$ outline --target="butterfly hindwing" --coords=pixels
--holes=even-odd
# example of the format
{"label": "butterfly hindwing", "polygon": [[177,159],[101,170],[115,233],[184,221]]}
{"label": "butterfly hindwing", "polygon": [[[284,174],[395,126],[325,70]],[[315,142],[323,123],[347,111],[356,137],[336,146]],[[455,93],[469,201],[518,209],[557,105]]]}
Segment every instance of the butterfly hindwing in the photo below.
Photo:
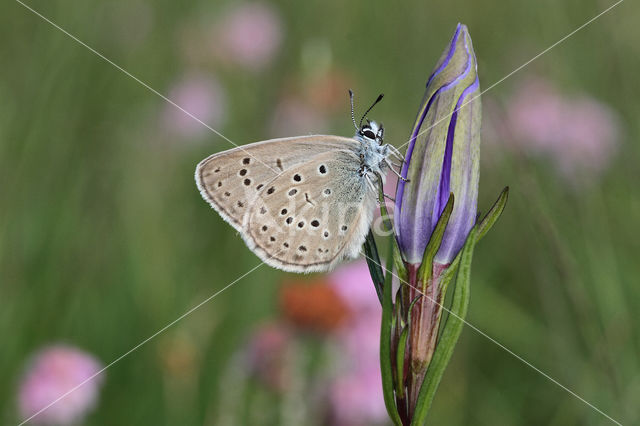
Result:
{"label": "butterfly hindwing", "polygon": [[330,269],[343,259],[356,256],[370,224],[375,203],[375,196],[359,173],[360,161],[354,149],[340,149],[316,155],[306,162],[284,172],[269,182],[254,200],[244,220],[242,234],[250,248],[267,263],[284,270],[296,272],[324,271]]}
{"label": "butterfly hindwing", "polygon": [[243,218],[256,197],[268,183],[286,170],[324,152],[351,146],[357,143],[353,139],[335,136],[314,135],[308,136],[277,139],[249,144],[209,156],[198,164],[194,175],[201,194],[221,216],[239,231],[242,232]]}

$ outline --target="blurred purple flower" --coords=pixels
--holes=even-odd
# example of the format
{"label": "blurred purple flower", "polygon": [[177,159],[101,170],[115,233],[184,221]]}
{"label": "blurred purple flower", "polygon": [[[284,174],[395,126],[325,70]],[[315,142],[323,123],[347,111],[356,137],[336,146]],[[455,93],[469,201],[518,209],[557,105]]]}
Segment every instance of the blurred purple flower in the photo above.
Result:
{"label": "blurred purple flower", "polygon": [[351,319],[337,332],[340,366],[340,370],[330,387],[330,400],[332,412],[332,424],[344,426],[368,425],[384,422],[387,417],[383,396],[379,359],[379,337],[381,322],[381,306],[373,289],[368,267],[363,259],[339,268],[328,276],[329,282],[352,311]]}
{"label": "blurred purple flower", "polygon": [[[200,75],[191,75],[180,80],[170,89],[168,97],[174,102],[195,117],[213,128],[219,128],[224,122],[226,111],[226,99],[223,89],[217,81],[211,77],[207,78]],[[170,132],[186,138],[198,137],[209,131],[203,124],[177,107],[167,103],[163,114],[164,124]]]}
{"label": "blurred purple flower", "polygon": [[223,61],[227,61],[255,71],[265,68],[273,59],[281,44],[283,38],[281,21],[279,15],[273,7],[264,3],[246,3],[232,7],[222,19],[221,23],[212,42],[214,50]]}
{"label": "blurred purple flower", "polygon": [[[27,418],[35,414],[72,389],[99,372],[103,366],[99,361],[89,354],[76,348],[62,345],[57,345],[42,349],[30,363],[21,384],[19,392],[19,410],[22,418]],[[80,422],[90,410],[94,408],[97,402],[99,389],[103,381],[104,377],[100,375],[93,378],[49,407],[34,418],[33,423],[45,424],[68,425]]]}
{"label": "blurred purple flower", "polygon": [[548,156],[563,175],[572,178],[585,177],[583,172],[601,172],[608,166],[617,148],[620,132],[617,115],[608,106],[586,95],[571,97],[560,94],[550,82],[537,78],[531,78],[519,86],[507,105],[507,123],[513,135],[513,141],[530,154]]}

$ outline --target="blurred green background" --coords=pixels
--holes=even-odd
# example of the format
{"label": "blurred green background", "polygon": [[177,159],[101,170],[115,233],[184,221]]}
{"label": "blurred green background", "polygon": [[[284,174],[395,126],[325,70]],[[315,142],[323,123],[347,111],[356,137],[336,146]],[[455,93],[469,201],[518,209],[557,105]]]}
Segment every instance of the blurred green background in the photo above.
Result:
{"label": "blurred green background", "polygon": [[[28,357],[46,344],[65,342],[85,349],[106,365],[259,263],[232,229],[202,201],[193,181],[194,166],[205,156],[232,146],[196,121],[180,122],[180,111],[19,4],[9,1],[0,6],[0,277],[0,423],[17,424],[16,394]],[[640,67],[639,3],[628,0],[484,95],[485,121],[499,128],[508,115],[511,97],[527,76],[546,79],[564,96],[587,96],[609,106],[619,130],[605,166],[568,177],[547,154],[537,155],[484,126],[479,209],[486,211],[504,185],[512,187],[508,206],[500,222],[476,250],[468,321],[622,423],[640,422],[640,319],[640,268],[639,113],[637,74]],[[399,146],[408,138],[427,78],[459,21],[468,26],[476,51],[482,88],[494,83],[613,3],[585,0],[521,2],[453,0],[448,2],[284,1],[261,3],[275,18],[270,51],[234,61],[218,42],[226,30],[225,17],[242,4],[232,2],[116,0],[107,2],[59,0],[26,3],[152,87],[189,110],[189,94],[180,94],[180,82],[192,75],[211,80],[211,99],[195,100],[206,122],[238,144],[279,136],[316,132],[352,135],[346,89],[353,88],[361,109],[381,91],[387,95],[371,116],[384,122],[386,141]],[[99,404],[85,424],[218,424],[221,396],[237,385],[223,378],[231,360],[256,325],[278,316],[278,287],[286,275],[263,266],[107,370]],[[448,425],[541,424],[609,424],[605,418],[467,326],[444,377],[433,406],[431,423]],[[167,353],[182,346],[187,361],[167,361]],[[253,420],[245,424],[278,424],[278,420]]]}

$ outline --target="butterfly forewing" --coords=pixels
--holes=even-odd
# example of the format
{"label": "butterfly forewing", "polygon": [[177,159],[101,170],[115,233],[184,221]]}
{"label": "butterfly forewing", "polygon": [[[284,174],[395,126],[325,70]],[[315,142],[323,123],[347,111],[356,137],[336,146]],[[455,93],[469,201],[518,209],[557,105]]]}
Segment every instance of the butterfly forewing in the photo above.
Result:
{"label": "butterfly forewing", "polygon": [[222,217],[238,230],[242,232],[243,218],[258,194],[265,190],[268,183],[289,168],[304,162],[322,153],[332,150],[353,147],[357,142],[352,139],[335,136],[313,135],[308,136],[268,140],[239,147],[210,156],[199,163],[196,169],[195,178],[202,195]]}
{"label": "butterfly forewing", "polygon": [[284,172],[272,180],[255,199],[245,217],[242,232],[247,244],[268,264],[288,271],[301,272],[321,271],[330,269],[345,257],[356,257],[371,220],[374,200],[364,180],[359,177],[359,160],[355,150],[341,149],[317,155],[306,162]]}

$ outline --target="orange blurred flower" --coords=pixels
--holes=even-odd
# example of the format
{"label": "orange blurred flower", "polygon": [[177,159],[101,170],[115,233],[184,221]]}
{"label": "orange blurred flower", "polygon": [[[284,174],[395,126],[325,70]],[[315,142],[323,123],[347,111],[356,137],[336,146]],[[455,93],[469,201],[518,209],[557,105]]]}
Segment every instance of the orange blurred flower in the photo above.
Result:
{"label": "orange blurred flower", "polygon": [[331,112],[338,111],[344,111],[348,106],[347,88],[351,86],[351,80],[342,72],[337,69],[332,69],[321,75],[313,77],[305,86],[306,96],[311,104],[319,110]]}
{"label": "orange blurred flower", "polygon": [[320,278],[312,281],[294,281],[286,282],[280,289],[280,303],[282,312],[285,318],[296,326],[300,328],[315,332],[333,332],[345,324],[351,315],[348,307],[327,280]]}

